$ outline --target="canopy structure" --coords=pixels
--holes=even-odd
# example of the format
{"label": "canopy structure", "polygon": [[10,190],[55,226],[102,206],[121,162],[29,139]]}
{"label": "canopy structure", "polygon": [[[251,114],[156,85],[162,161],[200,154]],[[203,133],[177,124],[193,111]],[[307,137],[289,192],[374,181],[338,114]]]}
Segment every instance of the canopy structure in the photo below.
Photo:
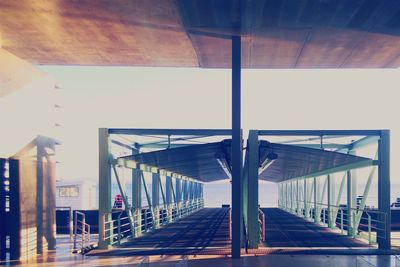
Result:
{"label": "canopy structure", "polygon": [[[132,161],[136,163],[143,164],[173,173],[181,175],[204,182],[210,182],[218,180],[229,179],[231,170],[231,140],[224,140],[224,141],[212,143],[180,147],[138,154],[119,158],[119,161]],[[123,164],[127,166],[132,164]]]}
{"label": "canopy structure", "polygon": [[62,1],[44,0],[40,1],[20,0],[1,0],[0,5],[0,46],[19,57],[35,64],[78,65],[171,66],[178,67],[231,68],[231,35],[242,35],[242,68],[398,68],[400,64],[400,2],[395,0],[382,1],[368,0],[359,1],[313,0],[306,1],[258,0],[217,1],[213,0],[116,0],[90,1],[86,0]]}
{"label": "canopy structure", "polygon": [[289,145],[273,143],[266,141],[260,141],[260,147],[259,151],[260,163],[265,166],[261,171],[258,179],[274,182],[280,182],[296,178],[303,178],[317,176],[328,173],[332,173],[336,171],[342,171],[359,167],[368,166],[374,164],[372,159],[347,154],[319,149],[303,147],[294,145]]}
{"label": "canopy structure", "polygon": [[[259,179],[272,182],[280,182],[291,179],[309,177],[321,175],[324,173],[329,173],[373,165],[373,159],[346,154],[333,151],[270,142],[261,140],[259,144]],[[192,145],[155,151],[127,156],[121,157],[118,159],[120,163],[126,166],[136,166],[128,163],[141,164],[185,176],[204,182],[211,182],[219,180],[228,179],[231,177],[231,140],[222,140],[224,141],[205,144]]]}

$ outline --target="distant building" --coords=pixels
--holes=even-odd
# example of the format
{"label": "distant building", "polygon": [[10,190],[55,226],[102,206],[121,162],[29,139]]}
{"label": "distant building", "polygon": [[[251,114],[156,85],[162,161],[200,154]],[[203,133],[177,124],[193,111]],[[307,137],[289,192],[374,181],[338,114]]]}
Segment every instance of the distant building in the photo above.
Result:
{"label": "distant building", "polygon": [[61,181],[57,181],[56,186],[56,201],[57,207],[70,207],[74,210],[84,210],[97,209],[97,197],[96,199],[97,191],[97,186],[96,182],[92,181],[84,180],[65,180]]}

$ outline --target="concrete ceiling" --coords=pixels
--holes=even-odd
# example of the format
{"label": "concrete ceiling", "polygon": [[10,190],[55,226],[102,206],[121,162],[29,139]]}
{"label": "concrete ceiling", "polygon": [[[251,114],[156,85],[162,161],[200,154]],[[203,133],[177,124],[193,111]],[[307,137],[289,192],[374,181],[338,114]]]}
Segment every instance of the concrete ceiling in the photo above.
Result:
{"label": "concrete ceiling", "polygon": [[25,0],[1,0],[0,5],[0,43],[3,48],[21,58],[35,64],[156,66],[194,67],[211,68],[230,68],[230,35],[235,34],[242,34],[242,67],[251,68],[395,68],[400,67],[400,1],[396,0],[135,0],[43,0],[39,1]]}

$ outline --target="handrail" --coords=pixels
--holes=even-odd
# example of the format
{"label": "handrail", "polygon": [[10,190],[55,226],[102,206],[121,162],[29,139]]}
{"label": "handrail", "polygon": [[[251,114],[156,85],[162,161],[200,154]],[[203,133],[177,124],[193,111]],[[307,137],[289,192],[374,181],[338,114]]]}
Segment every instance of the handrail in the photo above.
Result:
{"label": "handrail", "polygon": [[[80,244],[80,248],[81,250],[88,244],[90,244],[90,225],[86,223],[86,214],[78,211],[74,211],[74,242],[73,246],[74,250],[78,249],[77,245]],[[78,242],[79,229],[81,236],[81,240],[79,241]],[[82,219],[79,219],[79,215],[80,217]]]}
{"label": "handrail", "polygon": [[[384,212],[365,208],[360,210],[360,207],[350,208],[351,222],[349,222],[347,217],[348,209],[347,207],[333,205],[328,205],[325,203],[300,200],[299,202],[303,204],[304,203],[310,205],[308,209],[309,214],[307,215],[303,205],[299,205],[300,210],[297,210],[297,204],[294,208],[286,207],[282,205],[280,207],[285,210],[294,214],[302,216],[308,219],[314,219],[317,223],[321,223],[328,226],[339,228],[343,235],[345,227],[349,226],[352,228],[347,229],[354,238],[357,237],[366,238],[371,245],[373,242],[373,232],[375,232],[375,239],[379,237],[384,238],[388,238],[385,236],[379,236],[380,232],[385,232],[386,228],[387,214]],[[316,206],[312,208],[310,204],[315,204]],[[363,231],[367,235],[362,235]],[[329,223],[330,218],[332,218],[331,222]],[[359,220],[357,222],[357,214]],[[330,206],[330,210],[327,209]]]}

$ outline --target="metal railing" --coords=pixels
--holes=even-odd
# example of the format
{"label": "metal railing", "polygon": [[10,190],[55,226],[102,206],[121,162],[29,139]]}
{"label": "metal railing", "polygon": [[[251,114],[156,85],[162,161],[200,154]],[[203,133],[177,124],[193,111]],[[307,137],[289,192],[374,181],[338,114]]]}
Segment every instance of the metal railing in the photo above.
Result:
{"label": "metal railing", "polygon": [[[90,244],[90,225],[86,223],[86,215],[83,213],[78,211],[74,211],[74,241],[73,246],[74,250],[82,249],[86,247],[86,246]],[[79,236],[80,234],[80,238],[78,238]],[[78,247],[79,244],[79,249]]]}
{"label": "metal railing", "polygon": [[[148,206],[132,209],[132,215],[133,227],[131,227],[129,219],[125,211],[114,211],[104,215],[103,219],[105,227],[105,229],[101,237],[103,240],[107,241],[112,245],[121,243],[121,240],[129,236],[133,236],[136,237],[142,234],[158,228],[159,227],[187,216],[203,208],[204,208],[204,199],[194,199],[194,200],[166,205],[163,204],[155,206]],[[110,214],[112,219],[107,221],[106,218],[110,217]],[[132,234],[132,228],[134,232]]]}
{"label": "metal railing", "polygon": [[[348,217],[348,211],[347,207],[331,205],[328,211],[328,204],[322,203],[306,202],[308,208],[304,209],[304,205],[299,205],[299,211],[296,204],[291,207],[286,207],[282,205],[280,207],[285,210],[294,214],[302,216],[306,219],[310,219],[327,227],[339,229],[342,234],[351,235],[354,239],[355,237],[367,239],[370,245],[377,242],[377,238],[387,238],[386,235],[382,235],[381,233],[386,233],[386,228],[387,214],[376,210],[355,208],[350,209],[350,223]],[[316,207],[312,206],[316,203]]]}

